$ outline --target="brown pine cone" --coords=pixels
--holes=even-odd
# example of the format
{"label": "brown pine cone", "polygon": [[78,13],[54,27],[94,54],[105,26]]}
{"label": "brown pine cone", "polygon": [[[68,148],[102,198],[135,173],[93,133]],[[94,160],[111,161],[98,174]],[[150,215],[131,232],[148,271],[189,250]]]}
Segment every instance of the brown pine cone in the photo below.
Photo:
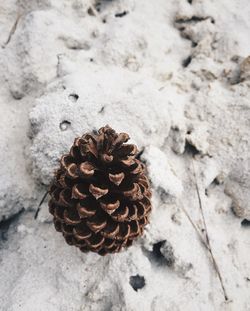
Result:
{"label": "brown pine cone", "polygon": [[144,227],[148,222],[148,216],[151,210],[151,193],[148,179],[145,174],[144,164],[136,156],[138,152],[136,145],[130,144],[125,144],[129,139],[128,134],[124,133],[117,134],[111,127],[105,125],[97,133],[85,134],[81,138],[76,138],[69,154],[63,155],[60,162],[60,167],[56,173],[55,179],[50,189],[49,211],[54,217],[54,223],[56,230],[62,232],[67,244],[78,246],[82,252],[93,251],[101,255],[109,253],[119,252],[121,248],[130,246],[135,238],[143,234]]}

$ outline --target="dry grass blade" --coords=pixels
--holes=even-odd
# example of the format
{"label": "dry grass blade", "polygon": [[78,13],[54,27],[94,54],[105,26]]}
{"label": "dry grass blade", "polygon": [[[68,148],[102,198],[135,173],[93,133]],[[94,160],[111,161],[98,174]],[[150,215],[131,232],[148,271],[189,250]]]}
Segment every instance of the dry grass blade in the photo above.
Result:
{"label": "dry grass blade", "polygon": [[223,293],[225,301],[229,301],[226,291],[221,274],[219,268],[212,251],[210,240],[207,228],[207,226],[204,214],[201,198],[199,188],[198,186],[196,173],[193,158],[192,159],[192,164],[193,172],[195,180],[195,186],[198,199],[199,202],[199,206],[202,217],[204,227],[205,231],[206,241],[207,249],[209,250],[215,270],[219,278]]}
{"label": "dry grass blade", "polygon": [[49,192],[48,190],[47,190],[43,197],[38,206],[35,214],[34,219],[37,219],[40,209],[40,208],[47,196]]}
{"label": "dry grass blade", "polygon": [[19,21],[21,17],[21,14],[18,14],[16,19],[9,33],[8,37],[6,41],[3,45],[2,47],[5,48],[8,43],[10,42],[11,38],[15,32]]}

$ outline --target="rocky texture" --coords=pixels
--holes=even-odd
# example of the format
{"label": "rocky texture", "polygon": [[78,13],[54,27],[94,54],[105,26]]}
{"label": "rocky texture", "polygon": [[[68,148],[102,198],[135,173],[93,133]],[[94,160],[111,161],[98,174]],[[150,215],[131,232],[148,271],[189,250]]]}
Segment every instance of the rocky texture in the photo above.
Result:
{"label": "rocky texture", "polygon": [[[0,79],[1,137],[0,196],[1,264],[0,303],[2,310],[138,310],[138,306],[144,310],[199,310],[250,310],[249,297],[250,278],[249,189],[250,184],[249,159],[250,144],[249,137],[250,86],[249,55],[250,8],[247,0],[230,1],[191,0],[153,1],[100,1],[12,0],[0,7],[1,48],[0,53],[1,74]],[[34,212],[51,180],[61,154],[68,150],[74,137],[108,123],[118,131],[129,133],[141,150],[141,159],[148,163],[153,189],[153,208],[151,220],[143,238],[128,250],[116,255],[101,258],[92,254],[84,254],[65,245],[63,238],[55,234],[47,208],[47,202],[43,203],[38,218],[34,221]],[[208,234],[213,255],[218,265],[224,288],[224,292],[207,249],[201,241],[205,239],[205,228]],[[24,209],[20,215],[14,215]]]}
{"label": "rocky texture", "polygon": [[[96,64],[84,69],[84,74],[70,74],[51,86],[49,93],[38,99],[36,105],[30,114],[31,129],[30,133],[33,142],[30,155],[33,167],[33,174],[36,179],[40,179],[44,184],[49,184],[53,172],[57,167],[59,157],[68,151],[75,137],[80,136],[91,128],[96,130],[107,124],[111,124],[116,131],[129,132],[132,139],[140,148],[152,142],[157,145],[162,145],[170,129],[170,118],[168,113],[170,104],[166,98],[166,93],[158,90],[160,86],[156,81],[144,78],[121,69],[110,68],[100,69]],[[126,79],[122,78],[124,73]]]}

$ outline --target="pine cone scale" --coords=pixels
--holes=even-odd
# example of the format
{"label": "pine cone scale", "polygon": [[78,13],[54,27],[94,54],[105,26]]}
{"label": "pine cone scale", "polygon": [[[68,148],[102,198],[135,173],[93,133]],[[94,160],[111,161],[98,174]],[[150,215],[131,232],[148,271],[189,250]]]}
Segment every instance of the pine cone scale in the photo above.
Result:
{"label": "pine cone scale", "polygon": [[87,218],[95,215],[96,213],[96,206],[95,201],[93,204],[91,199],[87,201],[88,198],[85,198],[87,199],[81,201],[78,203],[77,203],[76,207],[80,217],[83,218]]}
{"label": "pine cone scale", "polygon": [[92,235],[92,231],[82,222],[81,224],[73,228],[72,232],[75,237],[79,240],[83,240],[87,239]]}
{"label": "pine cone scale", "polygon": [[95,185],[91,184],[90,184],[89,188],[89,192],[97,199],[98,199],[103,196],[107,194],[109,191],[109,189],[103,189]]}

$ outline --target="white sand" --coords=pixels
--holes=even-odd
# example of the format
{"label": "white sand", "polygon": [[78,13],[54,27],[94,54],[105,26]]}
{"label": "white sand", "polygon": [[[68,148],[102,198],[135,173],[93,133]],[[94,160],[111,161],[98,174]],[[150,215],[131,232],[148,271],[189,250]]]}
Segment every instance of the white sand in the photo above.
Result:
{"label": "white sand", "polygon": [[[250,5],[248,0],[231,1],[227,0],[157,0],[101,0],[99,5],[90,0],[10,0],[0,3],[0,111],[1,115],[0,156],[0,275],[0,311],[73,311],[77,310],[92,311],[151,311],[250,310],[250,88]],[[67,151],[76,136],[108,124],[118,131],[127,131],[135,143],[144,150],[142,157],[147,162],[153,189],[153,214],[145,235],[126,251],[112,256],[101,257],[91,253],[83,254],[75,248],[69,247],[55,230],[45,201],[36,221],[34,213],[51,180],[61,154]],[[204,225],[197,188],[214,257],[218,266],[227,297],[226,302],[219,278],[208,251],[201,241],[191,222],[202,232]]]}

